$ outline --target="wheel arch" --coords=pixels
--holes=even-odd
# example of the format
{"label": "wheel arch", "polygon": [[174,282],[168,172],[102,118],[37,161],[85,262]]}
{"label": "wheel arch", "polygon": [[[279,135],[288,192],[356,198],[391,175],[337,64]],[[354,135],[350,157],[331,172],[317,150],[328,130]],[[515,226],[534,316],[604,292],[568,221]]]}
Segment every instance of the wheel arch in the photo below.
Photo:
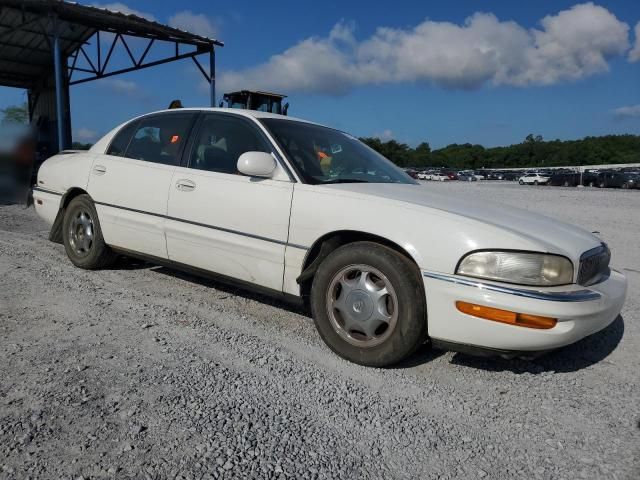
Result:
{"label": "wheel arch", "polygon": [[352,243],[363,241],[368,241],[385,246],[397,252],[405,257],[419,270],[418,262],[407,250],[397,243],[387,238],[373,233],[355,230],[339,230],[326,233],[317,239],[309,249],[302,266],[301,273],[296,280],[300,287],[301,293],[303,298],[308,298],[313,278],[318,267],[327,256],[339,247]]}
{"label": "wheel arch", "polygon": [[73,199],[80,195],[86,194],[89,195],[87,191],[79,187],[70,187],[62,196],[60,202],[59,209],[49,234],[49,240],[56,243],[63,243],[62,228],[66,208]]}

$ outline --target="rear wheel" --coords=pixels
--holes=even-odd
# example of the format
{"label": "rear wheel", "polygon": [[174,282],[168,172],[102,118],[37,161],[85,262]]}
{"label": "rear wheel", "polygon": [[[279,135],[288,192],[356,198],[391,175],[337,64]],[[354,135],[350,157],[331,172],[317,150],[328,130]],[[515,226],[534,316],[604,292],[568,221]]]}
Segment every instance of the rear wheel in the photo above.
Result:
{"label": "rear wheel", "polygon": [[103,268],[111,264],[115,260],[116,256],[104,242],[96,210],[93,202],[88,195],[80,195],[71,200],[66,209],[63,224],[63,241],[67,255],[75,266],[85,269],[96,269]]}
{"label": "rear wheel", "polygon": [[523,180],[519,180],[519,184],[522,185],[524,185],[524,181]]}
{"label": "rear wheel", "polygon": [[569,181],[565,180],[563,186],[565,187],[569,187],[570,185]]}
{"label": "rear wheel", "polygon": [[599,188],[605,188],[605,184],[604,182],[600,182],[599,184]]}
{"label": "rear wheel", "polygon": [[539,184],[538,180],[534,180],[533,184],[535,185],[533,186],[537,186]]}
{"label": "rear wheel", "polygon": [[594,181],[590,181],[589,183],[588,181],[588,185],[589,187],[593,187],[595,186],[595,182]]}
{"label": "rear wheel", "polygon": [[630,186],[629,184],[625,182],[625,183],[622,184],[622,188],[624,189],[628,189]]}
{"label": "rear wheel", "polygon": [[370,242],[356,242],[339,248],[330,254],[319,267],[314,278],[311,293],[311,307],[316,326],[324,342],[337,354],[350,361],[367,366],[384,367],[398,362],[415,351],[427,338],[426,302],[419,270],[410,260],[392,249]]}

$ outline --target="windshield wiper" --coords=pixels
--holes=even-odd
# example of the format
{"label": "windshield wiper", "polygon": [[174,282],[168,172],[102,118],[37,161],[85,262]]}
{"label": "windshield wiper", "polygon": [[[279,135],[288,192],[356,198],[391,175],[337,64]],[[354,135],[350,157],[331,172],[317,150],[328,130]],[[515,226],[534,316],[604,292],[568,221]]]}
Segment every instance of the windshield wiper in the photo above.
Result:
{"label": "windshield wiper", "polygon": [[340,179],[335,179],[328,181],[321,181],[320,184],[323,185],[333,184],[350,183],[371,183],[369,182],[361,179],[339,178]]}

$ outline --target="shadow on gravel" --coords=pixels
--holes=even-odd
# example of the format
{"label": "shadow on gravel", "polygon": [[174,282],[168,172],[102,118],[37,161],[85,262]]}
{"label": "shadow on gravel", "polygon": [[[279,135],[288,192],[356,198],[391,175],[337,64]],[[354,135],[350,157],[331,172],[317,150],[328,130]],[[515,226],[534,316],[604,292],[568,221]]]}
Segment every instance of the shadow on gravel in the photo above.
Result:
{"label": "shadow on gravel", "polygon": [[253,300],[262,303],[300,315],[311,318],[310,313],[300,306],[285,301],[278,298],[256,292],[226,283],[210,278],[202,277],[188,273],[160,266],[153,266],[152,271],[182,280],[194,283],[239,297],[249,300]]}
{"label": "shadow on gravel", "polygon": [[118,257],[113,265],[109,267],[109,269],[116,270],[136,270],[151,269],[155,267],[156,265],[140,260],[128,257],[121,256]]}
{"label": "shadow on gravel", "polygon": [[618,316],[616,320],[604,329],[574,344],[564,347],[533,360],[512,359],[508,360],[497,357],[486,358],[482,357],[475,357],[457,352],[450,362],[458,365],[490,371],[510,371],[514,373],[533,373],[554,372],[565,373],[578,371],[600,362],[612,353],[620,342],[624,333],[624,322],[622,317]]}
{"label": "shadow on gravel", "polygon": [[428,363],[446,354],[448,351],[432,348],[430,345],[426,344],[420,347],[414,354],[389,368],[393,370],[398,369],[404,369],[416,367],[426,363]]}

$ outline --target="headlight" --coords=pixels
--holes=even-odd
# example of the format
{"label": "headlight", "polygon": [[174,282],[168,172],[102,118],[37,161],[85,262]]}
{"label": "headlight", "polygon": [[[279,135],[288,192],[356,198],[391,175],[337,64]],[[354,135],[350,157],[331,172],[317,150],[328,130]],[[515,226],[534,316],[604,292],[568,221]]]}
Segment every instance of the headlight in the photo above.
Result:
{"label": "headlight", "polygon": [[456,271],[457,274],[473,277],[524,285],[539,286],[552,286],[570,284],[573,280],[573,266],[570,260],[563,256],[539,253],[531,253],[491,251],[470,253],[461,260]]}

